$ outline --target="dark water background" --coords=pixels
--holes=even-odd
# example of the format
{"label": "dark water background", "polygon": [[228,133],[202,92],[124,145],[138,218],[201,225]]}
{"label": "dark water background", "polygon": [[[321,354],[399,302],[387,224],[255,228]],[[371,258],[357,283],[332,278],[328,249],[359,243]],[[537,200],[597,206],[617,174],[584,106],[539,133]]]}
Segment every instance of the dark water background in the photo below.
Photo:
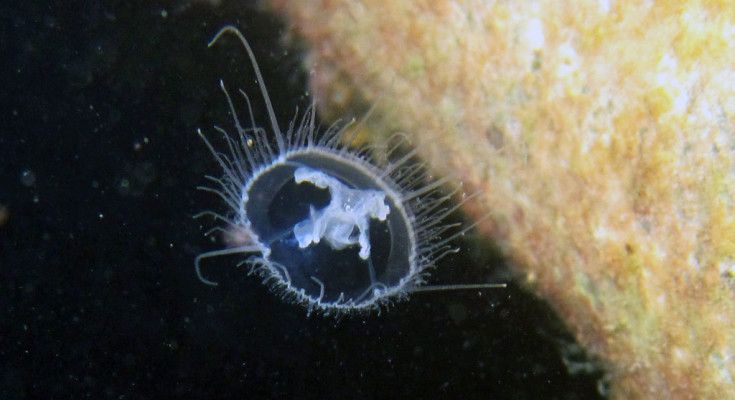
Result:
{"label": "dark water background", "polygon": [[[297,105],[308,105],[301,53],[293,46],[283,46],[283,22],[247,2],[208,3],[111,1],[65,2],[3,2],[0,6],[2,61],[0,112],[0,399],[159,399],[163,398],[386,399],[442,398],[597,399],[600,372],[594,369],[544,305],[514,287],[502,290],[418,294],[377,315],[338,319],[308,316],[303,308],[283,303],[256,280],[233,267],[238,259],[220,258],[206,264],[211,277],[223,283],[216,289],[201,284],[193,272],[193,258],[200,252],[221,247],[202,236],[206,226],[190,217],[202,209],[221,209],[218,199],[193,189],[218,169],[194,131],[229,121],[218,82],[221,77],[229,86],[257,93],[244,53],[232,39],[209,51],[205,44],[220,27],[230,22],[240,27],[253,45],[282,122],[290,119]],[[443,260],[434,276],[439,283],[466,283],[502,279],[503,261],[468,239],[459,256]],[[256,101],[256,113],[265,124],[263,105]]]}

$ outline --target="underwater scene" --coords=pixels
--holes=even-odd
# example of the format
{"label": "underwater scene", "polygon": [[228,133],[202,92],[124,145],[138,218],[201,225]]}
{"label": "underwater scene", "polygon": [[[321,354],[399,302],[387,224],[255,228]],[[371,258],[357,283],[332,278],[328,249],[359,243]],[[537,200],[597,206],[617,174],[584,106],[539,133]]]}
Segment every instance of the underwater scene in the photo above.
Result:
{"label": "underwater scene", "polygon": [[735,48],[735,7],[725,2],[667,4],[591,1],[559,6],[556,2],[400,1],[181,0],[164,2],[24,2],[0,5],[4,48],[0,145],[0,381],[1,399],[208,399],[560,399],[729,398],[735,395],[735,216]]}

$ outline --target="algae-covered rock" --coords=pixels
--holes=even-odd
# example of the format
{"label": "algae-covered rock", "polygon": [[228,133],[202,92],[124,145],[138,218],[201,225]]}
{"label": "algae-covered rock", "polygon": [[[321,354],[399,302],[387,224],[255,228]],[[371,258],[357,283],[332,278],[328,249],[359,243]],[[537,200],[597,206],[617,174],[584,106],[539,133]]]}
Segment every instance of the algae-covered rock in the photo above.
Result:
{"label": "algae-covered rock", "polygon": [[469,187],[483,191],[466,209],[474,215],[492,215],[481,229],[513,263],[520,280],[552,305],[587,350],[605,362],[614,398],[735,398],[735,216],[735,4],[726,1],[636,2],[591,1],[563,3],[551,1],[501,2],[469,1],[327,1],[294,2],[275,0],[270,2],[311,46],[312,87],[323,110],[345,105],[345,99],[358,98],[377,105],[378,133],[407,132],[435,171],[452,170]]}

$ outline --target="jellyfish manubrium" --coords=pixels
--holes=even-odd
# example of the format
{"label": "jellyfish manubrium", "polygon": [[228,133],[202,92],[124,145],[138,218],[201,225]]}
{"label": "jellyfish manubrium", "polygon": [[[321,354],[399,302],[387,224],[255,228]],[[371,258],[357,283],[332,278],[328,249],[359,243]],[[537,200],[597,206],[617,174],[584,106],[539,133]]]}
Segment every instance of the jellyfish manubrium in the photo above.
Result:
{"label": "jellyfish manubrium", "polygon": [[314,106],[310,108],[284,132],[277,122],[267,90],[254,55],[245,37],[234,27],[226,26],[209,42],[210,47],[225,33],[235,34],[246,50],[255,73],[270,120],[271,134],[256,126],[248,96],[241,91],[250,115],[250,126],[243,129],[231,97],[222,85],[234,122],[236,136],[216,126],[226,144],[224,151],[217,150],[202,132],[198,132],[222,169],[222,177],[206,177],[214,186],[200,188],[222,197],[230,212],[225,215],[208,210],[198,215],[211,215],[227,226],[214,228],[236,238],[236,247],[202,253],[195,260],[196,273],[203,283],[217,285],[202,276],[200,261],[208,257],[240,253],[246,256],[243,262],[268,285],[287,300],[303,304],[311,311],[334,313],[378,309],[382,305],[415,291],[496,287],[492,284],[424,286],[428,268],[441,258],[458,250],[449,243],[467,230],[445,222],[446,217],[460,207],[450,203],[457,190],[441,195],[438,190],[447,180],[430,181],[424,164],[415,162],[413,150],[397,155],[403,141],[399,139],[386,149],[386,158],[391,161],[384,165],[371,162],[367,152],[351,150],[346,144],[350,128],[333,126],[323,132],[316,132]]}

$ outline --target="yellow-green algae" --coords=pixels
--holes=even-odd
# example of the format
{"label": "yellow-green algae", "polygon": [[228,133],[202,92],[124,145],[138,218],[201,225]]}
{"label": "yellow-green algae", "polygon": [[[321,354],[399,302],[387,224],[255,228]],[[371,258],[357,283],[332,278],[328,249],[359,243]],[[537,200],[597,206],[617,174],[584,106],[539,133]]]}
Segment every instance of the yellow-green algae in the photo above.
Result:
{"label": "yellow-green algae", "polygon": [[483,195],[467,206],[468,213],[492,215],[482,228],[512,262],[520,280],[554,307],[587,350],[605,361],[614,398],[735,398],[735,219],[733,215],[735,189],[735,3],[727,1],[631,2],[601,0],[564,3],[552,1],[501,2],[432,0],[416,1],[376,0],[351,1],[321,0],[298,2],[271,0],[272,7],[284,15],[297,33],[311,44],[312,87],[323,110],[339,110],[358,97],[377,105],[378,133],[407,132],[419,145],[420,153],[436,171],[453,170],[469,187],[481,190]]}

